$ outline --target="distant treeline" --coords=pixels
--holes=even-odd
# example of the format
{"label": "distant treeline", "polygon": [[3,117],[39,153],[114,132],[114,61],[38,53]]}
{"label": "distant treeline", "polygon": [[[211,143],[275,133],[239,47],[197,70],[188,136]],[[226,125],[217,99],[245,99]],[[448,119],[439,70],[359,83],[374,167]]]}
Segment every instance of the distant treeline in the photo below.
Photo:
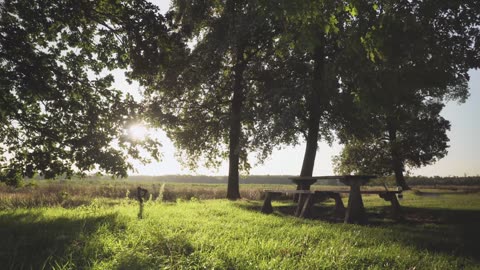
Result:
{"label": "distant treeline", "polygon": [[[227,176],[215,176],[199,175],[195,176],[191,175],[170,175],[156,176],[135,175],[127,177],[127,181],[150,182],[181,183],[214,184],[227,184]],[[424,186],[449,185],[470,186],[475,185],[480,186],[480,176],[469,176],[465,177],[451,176],[446,177],[436,176],[431,177],[423,176],[406,176],[407,183],[411,186]],[[292,175],[252,175],[240,177],[240,184],[291,184],[290,177],[295,177]],[[394,177],[383,177],[372,180],[368,185],[383,185],[384,183],[389,186],[396,186]],[[337,180],[324,180],[316,182],[316,185],[344,185]],[[113,179],[109,176],[90,175],[82,179],[95,180],[109,180]],[[41,180],[38,176],[34,179]]]}
{"label": "distant treeline", "polygon": [[[408,184],[412,186],[419,186],[426,185],[430,186],[439,185],[480,185],[480,176],[473,176],[461,177],[453,176],[445,177],[435,176],[431,177],[421,176],[408,176],[406,179]],[[199,183],[220,184],[227,183],[227,176],[207,176],[177,175],[166,175],[164,176],[132,176],[128,177],[129,180],[138,181],[155,181],[181,183]],[[240,183],[247,184],[289,184],[293,183],[287,178],[294,176],[288,175],[251,175],[240,178]],[[370,184],[373,185],[381,185],[384,183],[390,186],[395,186],[395,181],[393,177],[386,177],[373,180]],[[316,183],[322,185],[343,185],[337,180],[323,180]]]}
{"label": "distant treeline", "polygon": [[471,176],[463,177],[453,176],[445,177],[435,176],[431,177],[419,176],[412,176],[407,178],[407,183],[412,186],[417,185],[468,185],[466,186],[475,185],[480,185],[480,176]]}
{"label": "distant treeline", "polygon": [[[227,183],[227,176],[211,176],[201,175],[197,176],[187,175],[176,175],[154,176],[144,176],[140,175],[138,176],[129,176],[127,179],[135,181],[159,181],[163,182],[186,183],[199,183],[218,184],[222,184]],[[290,184],[291,182],[288,178],[293,176],[285,175],[253,175],[249,176],[245,176],[240,178],[240,183],[247,184]]]}
{"label": "distant treeline", "polygon": [[[455,186],[471,186],[475,185],[476,186],[480,185],[480,176],[469,176],[465,177],[451,176],[446,177],[436,176],[429,177],[425,176],[406,176],[405,178],[408,185],[411,186],[435,186],[439,185],[440,186],[450,185]],[[370,182],[370,185],[381,185],[384,183],[390,186],[395,186],[395,179],[392,175],[392,177],[387,177],[375,179]]]}

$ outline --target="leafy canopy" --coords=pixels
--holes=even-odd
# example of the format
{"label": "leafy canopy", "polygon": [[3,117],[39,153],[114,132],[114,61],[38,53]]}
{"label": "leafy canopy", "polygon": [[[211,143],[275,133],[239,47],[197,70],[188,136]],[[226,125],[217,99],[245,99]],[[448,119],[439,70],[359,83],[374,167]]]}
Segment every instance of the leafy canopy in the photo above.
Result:
{"label": "leafy canopy", "polygon": [[259,90],[255,84],[256,77],[266,68],[261,62],[269,52],[275,31],[275,22],[266,6],[259,0],[244,1],[197,1],[192,3],[187,1],[173,1],[173,8],[175,21],[179,31],[190,44],[190,48],[177,47],[176,59],[165,73],[156,82],[146,85],[152,122],[166,130],[167,134],[174,142],[181,155],[181,160],[190,167],[194,168],[202,162],[208,167],[218,167],[229,155],[230,134],[232,121],[237,116],[232,116],[234,92],[238,90],[240,103],[240,117],[239,147],[235,151],[239,153],[241,169],[247,171],[250,166],[248,162],[248,153],[257,149],[253,139],[261,129],[257,122],[259,107],[263,106],[258,94]]}
{"label": "leafy canopy", "polygon": [[346,145],[343,151],[335,160],[337,171],[344,173],[371,173],[384,175],[393,172],[396,167],[403,172],[404,166],[419,167],[433,163],[447,154],[449,122],[439,115],[447,100],[458,100],[462,103],[468,96],[468,69],[478,67],[478,30],[480,5],[471,1],[454,1],[446,3],[437,1],[372,1],[372,8],[359,13],[365,15],[359,17],[369,26],[367,32],[356,46],[358,52],[366,56],[351,64],[350,71],[354,76],[346,77],[343,83],[344,90],[351,94],[353,104],[351,117],[340,131],[340,137]]}
{"label": "leafy canopy", "polygon": [[[151,140],[131,141],[125,133],[125,127],[138,120],[142,108],[129,95],[125,96],[111,85],[114,81],[111,71],[116,68],[127,68],[130,63],[134,71],[145,65],[137,59],[143,52],[140,48],[149,42],[147,27],[154,23],[161,26],[164,19],[154,6],[144,1],[44,1],[8,0],[0,3],[0,142],[2,149],[4,177],[19,175],[31,177],[38,172],[46,178],[94,170],[100,170],[116,176],[125,176],[132,167],[126,160],[128,156],[140,159],[139,150],[140,144],[151,150],[154,158],[158,158],[157,143]],[[151,33],[157,36],[166,31],[164,26]],[[162,61],[161,57],[151,61]]]}

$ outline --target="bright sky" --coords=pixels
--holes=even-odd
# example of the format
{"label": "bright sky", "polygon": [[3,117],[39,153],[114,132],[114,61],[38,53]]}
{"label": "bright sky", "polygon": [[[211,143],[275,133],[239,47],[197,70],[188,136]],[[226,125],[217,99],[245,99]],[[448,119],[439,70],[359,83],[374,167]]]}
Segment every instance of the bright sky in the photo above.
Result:
{"label": "bright sky", "polygon": [[[441,115],[451,122],[451,130],[448,134],[450,141],[449,155],[435,164],[412,171],[412,175],[436,176],[465,176],[480,175],[480,119],[480,70],[470,72],[471,78],[469,85],[471,95],[465,104],[458,105],[456,102],[448,103]],[[175,149],[172,142],[159,130],[156,134],[163,145],[162,149],[163,155],[162,161],[144,165],[134,161],[135,167],[139,171],[133,174],[153,175],[180,174],[225,175],[229,172],[226,161],[218,170],[210,170],[203,168],[193,172],[181,167],[174,155]],[[249,174],[258,175],[296,175],[300,173],[305,145],[302,144],[296,147],[288,147],[273,152],[272,157],[262,165],[253,167]],[[337,144],[330,146],[324,143],[320,143],[315,164],[314,175],[329,175],[333,174],[331,158],[340,152],[341,147]],[[129,85],[122,81],[122,72],[118,71],[117,76],[118,80],[117,87],[138,97],[139,85]],[[164,12],[168,9],[170,0],[151,0]]]}

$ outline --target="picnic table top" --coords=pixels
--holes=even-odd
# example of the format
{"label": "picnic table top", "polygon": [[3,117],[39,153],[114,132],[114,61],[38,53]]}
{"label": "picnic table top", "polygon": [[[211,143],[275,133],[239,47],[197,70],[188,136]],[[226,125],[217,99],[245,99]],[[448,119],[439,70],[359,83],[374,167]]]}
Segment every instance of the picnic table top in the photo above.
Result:
{"label": "picnic table top", "polygon": [[377,178],[377,176],[371,175],[340,175],[336,176],[334,175],[332,176],[302,176],[290,177],[287,179],[294,180],[325,180],[336,179],[340,180],[347,179],[370,179]]}

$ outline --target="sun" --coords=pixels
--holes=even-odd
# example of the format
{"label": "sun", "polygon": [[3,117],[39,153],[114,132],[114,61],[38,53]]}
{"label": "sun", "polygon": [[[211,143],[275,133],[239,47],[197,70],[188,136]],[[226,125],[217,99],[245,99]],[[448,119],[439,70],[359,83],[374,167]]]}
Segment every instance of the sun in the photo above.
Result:
{"label": "sun", "polygon": [[137,140],[144,140],[149,135],[149,131],[147,127],[145,125],[141,124],[134,124],[128,127],[128,134],[132,139]]}

